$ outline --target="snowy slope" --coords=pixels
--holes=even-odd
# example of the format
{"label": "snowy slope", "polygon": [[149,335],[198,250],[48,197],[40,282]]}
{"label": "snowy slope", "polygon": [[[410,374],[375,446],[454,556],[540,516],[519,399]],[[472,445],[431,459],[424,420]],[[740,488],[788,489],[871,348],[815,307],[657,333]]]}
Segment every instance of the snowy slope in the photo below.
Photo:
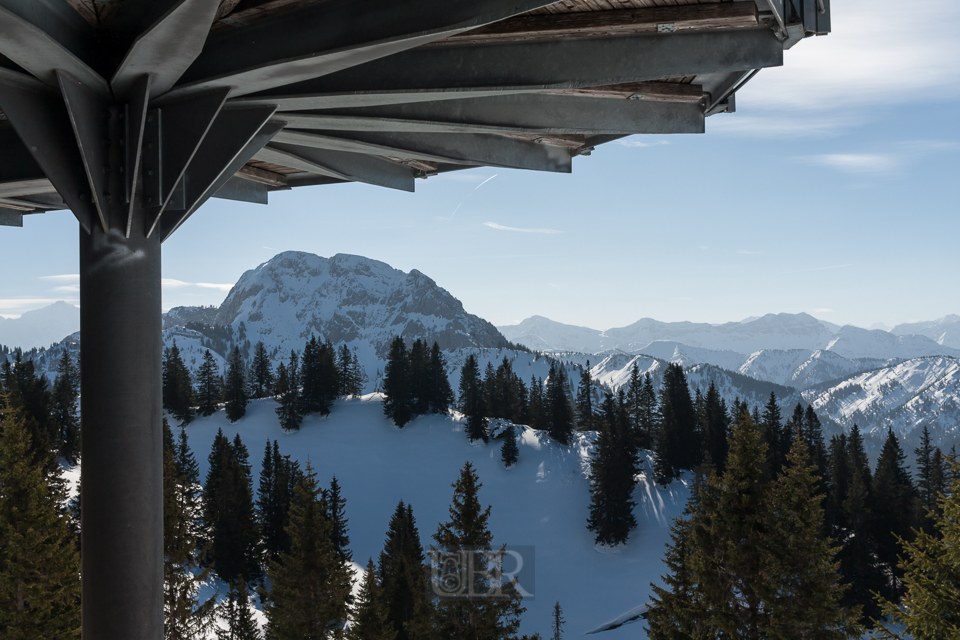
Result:
{"label": "snowy slope", "polygon": [[219,308],[215,306],[189,306],[187,307],[175,307],[163,314],[163,328],[165,329],[177,326],[184,326],[190,323],[198,323],[208,325],[213,325]]}
{"label": "snowy slope", "polygon": [[880,330],[869,330],[846,325],[828,343],[824,348],[847,358],[875,358],[879,359],[896,358],[904,359],[936,355],[943,355],[960,358],[960,351],[940,344],[923,335],[898,335]]}
{"label": "snowy slope", "polygon": [[80,326],[79,307],[60,301],[43,308],[23,313],[19,318],[0,318],[0,344],[12,348],[30,349],[49,346],[59,342],[69,335],[79,330]]}
{"label": "snowy slope", "polygon": [[[465,460],[474,463],[481,481],[480,500],[493,507],[490,523],[496,544],[535,546],[536,576],[535,600],[526,600],[521,632],[548,634],[552,604],[559,599],[564,609],[566,637],[578,637],[624,615],[647,601],[651,583],[664,571],[661,560],[670,521],[682,513],[689,491],[682,481],[661,490],[650,481],[649,467],[635,489],[639,527],[619,553],[598,553],[586,528],[589,500],[589,455],[593,434],[577,434],[573,446],[559,447],[543,434],[527,430],[521,435],[519,463],[506,470],[499,459],[499,442],[470,446],[458,420],[439,416],[421,416],[400,431],[384,419],[378,395],[338,402],[328,418],[308,417],[299,432],[285,433],[277,425],[273,400],[251,402],[247,416],[231,426],[222,412],[194,421],[186,430],[204,476],[207,456],[218,427],[230,438],[238,432],[250,451],[256,477],[265,441],[277,438],[282,452],[316,468],[320,480],[326,484],[335,473],[344,491],[353,559],[362,564],[382,550],[388,520],[399,499],[412,504],[425,548],[440,521],[447,518],[453,482]],[[639,624],[603,633],[610,640],[644,637]]]}
{"label": "snowy slope", "polygon": [[674,341],[655,341],[633,352],[647,355],[684,366],[705,363],[731,370],[737,370],[748,357],[744,354],[728,350],[717,350],[694,347]]}
{"label": "snowy slope", "polygon": [[960,349],[960,315],[948,315],[934,321],[902,324],[895,326],[890,332],[896,335],[908,335],[915,334],[925,336],[944,346]]}
{"label": "snowy slope", "polygon": [[822,417],[826,417],[848,429],[857,424],[867,432],[882,433],[891,428],[899,435],[914,439],[918,430],[927,425],[936,440],[943,442],[956,442],[960,434],[960,359],[946,357],[924,357],[909,360],[868,372],[856,374],[826,388],[814,387],[803,392],[804,397]]}

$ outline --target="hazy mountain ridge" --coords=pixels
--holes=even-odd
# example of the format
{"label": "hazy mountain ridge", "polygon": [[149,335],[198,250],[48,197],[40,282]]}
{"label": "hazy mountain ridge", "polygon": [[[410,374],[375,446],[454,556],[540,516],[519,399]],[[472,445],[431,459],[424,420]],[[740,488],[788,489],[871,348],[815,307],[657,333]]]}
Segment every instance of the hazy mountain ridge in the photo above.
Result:
{"label": "hazy mountain ridge", "polygon": [[0,344],[12,348],[18,347],[26,350],[43,347],[47,347],[60,341],[79,330],[80,326],[80,311],[78,307],[63,301],[59,301],[45,307],[24,313],[18,318],[0,318]]}

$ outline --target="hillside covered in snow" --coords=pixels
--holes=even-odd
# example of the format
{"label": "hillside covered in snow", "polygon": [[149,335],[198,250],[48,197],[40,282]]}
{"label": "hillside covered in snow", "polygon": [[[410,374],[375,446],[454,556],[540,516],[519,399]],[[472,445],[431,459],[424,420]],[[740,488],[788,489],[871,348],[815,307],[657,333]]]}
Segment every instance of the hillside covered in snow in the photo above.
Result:
{"label": "hillside covered in snow", "polygon": [[[544,433],[526,429],[518,436],[519,462],[507,470],[500,460],[500,442],[470,444],[458,416],[420,416],[400,430],[384,417],[379,394],[358,399],[337,401],[329,417],[308,416],[299,431],[285,432],[279,428],[272,400],[253,401],[243,419],[230,425],[222,411],[187,425],[188,438],[205,477],[209,451],[218,428],[231,438],[238,433],[250,451],[256,488],[263,447],[268,440],[278,440],[281,451],[304,464],[309,460],[324,485],[336,474],[347,501],[346,512],[354,561],[361,565],[381,552],[390,516],[400,499],[412,505],[425,549],[440,522],[447,520],[453,482],[465,461],[473,462],[483,486],[478,494],[483,505],[492,505],[490,525],[495,545],[533,546],[536,579],[533,599],[525,599],[521,633],[548,635],[552,605],[559,599],[566,619],[565,637],[576,638],[621,619],[648,600],[650,584],[666,571],[661,560],[672,519],[681,514],[689,494],[687,484],[680,480],[663,489],[655,484],[648,464],[634,492],[638,525],[625,546],[614,553],[603,553],[594,548],[593,536],[586,528],[589,503],[589,464],[594,438],[593,432],[577,433],[571,446],[559,446]],[[612,640],[642,637],[640,622],[602,633]]]}

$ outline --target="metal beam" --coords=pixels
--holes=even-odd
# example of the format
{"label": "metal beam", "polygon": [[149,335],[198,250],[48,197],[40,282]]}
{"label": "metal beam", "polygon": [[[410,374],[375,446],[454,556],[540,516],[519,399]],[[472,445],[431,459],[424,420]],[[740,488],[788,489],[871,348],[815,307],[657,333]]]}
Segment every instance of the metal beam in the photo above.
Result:
{"label": "metal beam", "polygon": [[508,137],[486,134],[421,134],[378,132],[343,132],[335,136],[284,130],[276,137],[276,142],[318,149],[326,149],[381,156],[388,156],[434,162],[492,166],[568,173],[572,170],[569,151],[561,148]]}
{"label": "metal beam", "polygon": [[543,0],[474,0],[470,2],[452,2],[448,0],[417,0],[397,3],[378,0],[329,0],[325,2],[261,20],[247,26],[221,31],[210,36],[202,53],[184,76],[182,84],[171,91],[171,97],[217,87],[231,87],[235,96],[264,90],[329,74],[416,47],[549,4]]}
{"label": "metal beam", "polygon": [[126,114],[127,125],[124,164],[124,172],[125,188],[128,195],[128,203],[126,229],[126,238],[130,236],[134,214],[134,209],[140,205],[141,173],[141,166],[143,154],[143,143],[150,91],[152,80],[150,75],[145,74],[134,79],[128,92],[129,103]]}
{"label": "metal beam", "polygon": [[0,226],[21,227],[23,226],[22,219],[23,215],[22,211],[7,208],[0,206]]}
{"label": "metal beam", "polygon": [[407,166],[378,157],[361,154],[309,148],[283,144],[272,143],[256,154],[255,159],[282,165],[303,171],[344,181],[364,183],[411,192],[414,192],[414,170]]}
{"label": "metal beam", "polygon": [[112,78],[111,85],[116,96],[122,98],[135,88],[136,79],[143,74],[150,74],[152,78],[150,93],[151,98],[164,93],[170,89],[195,60],[202,50],[220,2],[216,0],[178,0],[161,17],[138,36]]}
{"label": "metal beam", "polygon": [[489,46],[475,44],[445,47],[428,47],[400,53],[356,68],[250,96],[247,100],[268,100],[279,105],[280,110],[306,110],[324,108],[341,108],[487,96],[550,90],[582,88],[782,65],[783,47],[769,28],[692,32],[511,43]]}
{"label": "metal beam", "polygon": [[214,193],[212,197],[220,199],[225,199],[264,205],[268,204],[268,189],[267,185],[244,179],[238,176],[233,176],[221,187]]}
{"label": "metal beam", "polygon": [[[163,212],[170,202],[176,187],[222,108],[230,89],[224,88],[211,91],[167,104],[159,110],[159,118],[155,125],[160,127],[159,143],[160,159],[160,194],[156,197],[161,206],[150,209],[152,216],[148,216],[147,235],[151,235],[159,222]],[[147,195],[146,186],[144,196],[153,197]]]}
{"label": "metal beam", "polygon": [[0,122],[0,175],[0,196],[7,183],[20,182],[26,180],[42,180],[48,184],[42,170],[36,162],[11,125],[7,122]]}
{"label": "metal beam", "polygon": [[605,133],[702,133],[704,129],[702,107],[698,104],[540,94],[522,94],[463,100],[453,100],[306,114],[285,112],[282,117],[292,129],[442,133],[496,133],[500,132],[568,134]]}
{"label": "metal beam", "polygon": [[[221,110],[193,158],[183,177],[185,192],[185,202],[183,211],[165,210],[161,223],[161,242],[182,225],[193,212],[235,174],[239,167],[235,167],[238,157],[265,126],[275,110],[271,107],[228,107]],[[239,161],[240,167],[248,160],[248,156]],[[260,146],[267,144],[265,138]]]}
{"label": "metal beam", "polygon": [[109,88],[105,80],[82,59],[77,51],[88,46],[79,34],[90,32],[89,26],[76,13],[76,24],[70,24],[61,11],[54,10],[55,5],[44,0],[0,0],[0,53],[48,85],[57,87],[56,69],[66,71],[102,95],[109,95]]}
{"label": "metal beam", "polygon": [[89,233],[98,214],[91,200],[89,184],[83,171],[83,162],[75,142],[74,133],[62,98],[27,76],[6,71],[0,74],[0,107],[3,111],[43,172],[57,189],[66,204],[74,213],[83,228]]}
{"label": "metal beam", "polygon": [[110,228],[108,198],[111,202],[120,194],[110,194],[108,185],[109,167],[107,139],[108,135],[107,99],[89,88],[66,72],[58,70],[56,73],[87,177],[94,202],[102,228],[106,231]]}

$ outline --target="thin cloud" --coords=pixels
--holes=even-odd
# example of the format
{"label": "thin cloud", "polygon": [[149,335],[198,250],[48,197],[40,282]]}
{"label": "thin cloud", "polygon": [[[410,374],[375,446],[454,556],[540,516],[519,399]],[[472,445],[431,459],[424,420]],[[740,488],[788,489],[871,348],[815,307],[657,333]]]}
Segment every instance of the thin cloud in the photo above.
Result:
{"label": "thin cloud", "polygon": [[79,282],[80,276],[79,274],[61,274],[59,275],[41,276],[36,279],[57,282]]}
{"label": "thin cloud", "polygon": [[73,284],[71,285],[67,285],[55,287],[54,286],[53,291],[59,292],[74,293],[79,293],[80,289],[80,284]]}
{"label": "thin cloud", "polygon": [[560,234],[565,232],[559,230],[544,228],[519,228],[506,226],[491,222],[485,222],[483,225],[493,229],[512,232],[542,234]]}
{"label": "thin cloud", "polygon": [[791,271],[783,272],[783,274],[789,274],[804,273],[827,270],[852,267],[852,264],[842,264],[838,265],[835,265],[820,267],[811,268]]}
{"label": "thin cloud", "polygon": [[643,148],[667,145],[671,143],[665,140],[653,141],[645,141],[639,136],[632,136],[617,141],[622,146],[634,148]]}
{"label": "thin cloud", "polygon": [[0,310],[22,310],[24,311],[49,305],[61,301],[72,303],[77,301],[74,299],[65,300],[62,298],[0,298]]}
{"label": "thin cloud", "polygon": [[450,222],[462,206],[478,189],[495,178],[499,174],[494,174],[481,182],[474,189],[474,190],[470,192],[466,198],[459,203],[449,218],[446,219],[446,225]]}
{"label": "thin cloud", "polygon": [[195,283],[186,282],[179,280],[166,278],[161,280],[162,287],[170,289],[174,289],[188,287],[196,287],[208,289],[214,289],[224,291],[229,291],[233,288],[234,284],[205,283],[201,282]]}
{"label": "thin cloud", "polygon": [[900,166],[900,161],[891,155],[876,153],[840,153],[836,154],[825,154],[806,157],[802,159],[813,164],[817,164],[840,171],[853,174],[879,174],[890,173]]}

